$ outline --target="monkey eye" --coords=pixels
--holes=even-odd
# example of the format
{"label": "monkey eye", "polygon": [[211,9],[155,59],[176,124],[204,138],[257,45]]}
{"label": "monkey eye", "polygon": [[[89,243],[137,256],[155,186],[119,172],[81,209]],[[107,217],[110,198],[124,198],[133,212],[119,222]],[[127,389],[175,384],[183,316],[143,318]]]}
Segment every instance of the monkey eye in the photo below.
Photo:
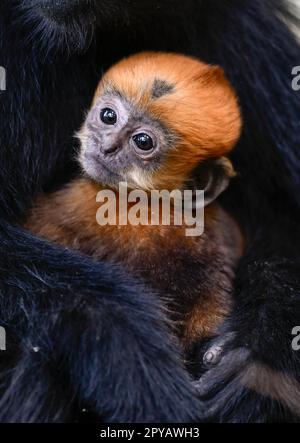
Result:
{"label": "monkey eye", "polygon": [[153,149],[154,148],[154,144],[153,140],[148,134],[144,133],[140,133],[134,136],[133,135],[133,140],[136,146],[141,150],[145,151],[149,151]]}
{"label": "monkey eye", "polygon": [[117,121],[117,116],[116,112],[112,109],[108,108],[105,108],[101,110],[100,117],[103,123],[107,124],[108,125],[115,125]]}

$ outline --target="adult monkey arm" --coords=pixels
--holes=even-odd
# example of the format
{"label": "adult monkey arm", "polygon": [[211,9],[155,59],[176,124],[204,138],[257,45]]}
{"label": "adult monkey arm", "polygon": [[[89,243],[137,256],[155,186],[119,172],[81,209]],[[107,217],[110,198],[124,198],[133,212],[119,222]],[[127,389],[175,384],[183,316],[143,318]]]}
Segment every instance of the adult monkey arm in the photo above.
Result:
{"label": "adult monkey arm", "polygon": [[[0,419],[5,422],[55,422],[75,420],[77,403],[95,413],[105,421],[178,421],[195,419],[198,408],[194,390],[185,370],[181,367],[176,349],[168,340],[163,316],[151,294],[139,283],[126,278],[121,269],[110,265],[99,265],[27,236],[24,232],[6,229],[6,238],[1,234],[2,252],[6,257],[6,265],[1,265],[1,295],[7,299],[6,306],[12,308],[1,311],[1,323],[8,329],[7,354],[1,363],[7,364],[10,357],[14,363],[10,374],[0,374],[4,389],[0,401]],[[18,285],[14,283],[13,276],[17,273],[24,278]],[[20,265],[20,253],[24,261]],[[13,237],[6,243],[9,234]]]}

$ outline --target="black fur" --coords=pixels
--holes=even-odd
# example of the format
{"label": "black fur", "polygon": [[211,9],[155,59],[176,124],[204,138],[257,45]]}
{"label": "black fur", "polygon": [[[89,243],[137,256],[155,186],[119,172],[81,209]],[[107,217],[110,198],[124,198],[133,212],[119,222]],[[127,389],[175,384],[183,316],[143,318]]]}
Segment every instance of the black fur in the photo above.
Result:
{"label": "black fur", "polygon": [[[142,0],[89,1],[62,0],[60,9],[54,8],[52,0],[2,0],[0,4],[0,64],[7,69],[7,91],[0,96],[0,212],[0,324],[8,329],[7,352],[0,353],[1,379],[0,421],[76,421],[84,407],[106,421],[183,421],[187,420],[246,421],[294,420],[294,414],[275,401],[239,385],[241,359],[244,367],[253,361],[260,361],[299,380],[300,358],[290,347],[290,331],[300,321],[299,205],[300,201],[299,96],[291,88],[291,68],[300,61],[300,48],[278,15],[286,12],[283,1],[275,0]],[[17,227],[37,192],[55,188],[77,172],[73,159],[76,148],[73,135],[80,125],[102,71],[124,55],[148,49],[172,50],[195,55],[223,66],[239,94],[245,122],[243,136],[232,158],[241,176],[225,197],[224,203],[240,219],[248,238],[248,250],[238,273],[235,311],[223,329],[231,336],[218,367],[205,373],[205,385],[211,389],[199,389],[200,400],[196,398],[189,377],[180,365],[176,343],[170,343],[162,313],[153,296],[120,270],[104,263],[96,263],[38,240]],[[237,367],[228,371],[228,360],[231,356]]]}

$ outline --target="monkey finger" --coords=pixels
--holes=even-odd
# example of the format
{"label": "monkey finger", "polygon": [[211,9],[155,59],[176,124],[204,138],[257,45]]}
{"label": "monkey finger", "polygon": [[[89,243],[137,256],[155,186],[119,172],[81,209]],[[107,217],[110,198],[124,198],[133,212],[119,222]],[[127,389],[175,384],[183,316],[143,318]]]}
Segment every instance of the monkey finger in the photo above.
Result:
{"label": "monkey finger", "polygon": [[[217,347],[216,353],[213,357],[220,360],[212,368],[205,373],[203,375],[195,384],[198,394],[203,399],[210,397],[220,390],[222,390],[227,383],[238,375],[245,367],[247,365],[250,352],[244,348],[239,348],[226,354],[226,355],[220,357],[219,349]],[[206,352],[212,352],[211,350]]]}

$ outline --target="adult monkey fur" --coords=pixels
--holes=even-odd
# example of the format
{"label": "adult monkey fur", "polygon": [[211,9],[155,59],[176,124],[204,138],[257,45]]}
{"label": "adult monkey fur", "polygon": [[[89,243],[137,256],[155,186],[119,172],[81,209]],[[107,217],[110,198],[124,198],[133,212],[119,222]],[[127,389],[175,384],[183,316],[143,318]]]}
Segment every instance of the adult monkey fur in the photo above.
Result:
{"label": "adult monkey fur", "polygon": [[[290,71],[299,64],[300,48],[281,18],[293,19],[284,0],[267,0],[105,1],[2,0],[0,4],[0,44],[1,64],[7,70],[7,91],[1,94],[0,164],[1,192],[0,322],[7,330],[7,350],[1,361],[0,420],[5,421],[75,421],[84,404],[104,420],[132,421],[153,420],[272,421],[298,420],[299,391],[295,388],[299,376],[300,354],[292,351],[290,330],[299,323],[300,310],[299,243],[299,194],[300,182],[299,137],[299,98],[291,86]],[[239,96],[245,125],[241,140],[232,157],[235,167],[242,174],[227,193],[225,204],[240,221],[248,237],[248,246],[245,257],[239,268],[235,294],[236,308],[224,327],[227,338],[220,361],[203,375],[197,399],[188,376],[180,365],[176,345],[170,342],[158,307],[149,294],[143,295],[139,282],[133,283],[128,276],[104,263],[96,264],[37,239],[16,226],[25,218],[27,210],[36,194],[42,190],[60,186],[63,179],[73,172],[72,134],[79,128],[84,111],[88,107],[101,72],[123,56],[144,50],[167,50],[190,54],[222,66]],[[289,377],[280,389],[262,389],[256,382],[240,383],[257,362],[279,377]],[[43,346],[43,352],[32,352],[32,347]],[[95,327],[99,328],[98,337],[94,333]],[[208,346],[218,346],[213,340]]]}
{"label": "adult monkey fur", "polygon": [[[217,334],[218,328],[230,311],[232,302],[231,294],[235,269],[243,251],[243,239],[239,228],[232,218],[214,201],[227,187],[234,173],[231,163],[226,157],[236,144],[241,132],[241,118],[236,95],[220,68],[208,65],[192,58],[176,54],[146,52],[125,59],[113,66],[101,80],[94,97],[92,106],[78,135],[81,143],[80,162],[86,177],[78,178],[56,192],[40,196],[30,213],[26,225],[34,234],[92,256],[98,260],[105,260],[119,264],[131,274],[143,279],[147,287],[152,289],[167,303],[174,326],[173,330],[179,338],[186,356],[194,345]],[[135,225],[128,222],[127,212],[134,204],[128,203],[124,209],[119,209],[119,183],[125,181],[133,189],[141,189],[149,194],[151,190],[168,190],[205,189],[205,214],[204,233],[187,236],[185,223],[174,227],[174,205],[170,209],[171,223],[165,227],[161,221],[156,225]],[[114,224],[99,226],[96,217],[99,207],[97,193],[104,189],[114,190],[114,198],[108,204],[116,217]],[[143,209],[150,220],[152,208],[148,201]],[[125,218],[128,223],[124,227],[119,220]]]}

